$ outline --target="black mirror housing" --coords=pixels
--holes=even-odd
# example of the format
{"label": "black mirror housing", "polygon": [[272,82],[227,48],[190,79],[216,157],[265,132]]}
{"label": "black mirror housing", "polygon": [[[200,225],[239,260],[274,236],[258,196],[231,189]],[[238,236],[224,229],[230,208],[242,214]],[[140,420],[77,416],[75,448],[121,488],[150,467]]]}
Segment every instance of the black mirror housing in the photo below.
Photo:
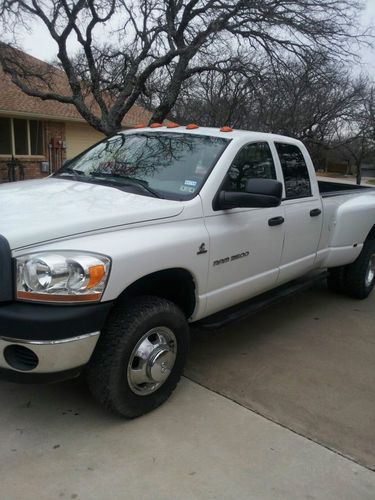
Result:
{"label": "black mirror housing", "polygon": [[246,183],[245,189],[247,193],[256,194],[260,194],[266,196],[270,196],[278,198],[281,203],[283,185],[279,181],[271,179],[248,179]]}
{"label": "black mirror housing", "polygon": [[272,179],[249,179],[246,183],[245,192],[220,191],[218,201],[219,209],[248,208],[259,208],[276,207],[280,205],[282,198],[282,183]]}

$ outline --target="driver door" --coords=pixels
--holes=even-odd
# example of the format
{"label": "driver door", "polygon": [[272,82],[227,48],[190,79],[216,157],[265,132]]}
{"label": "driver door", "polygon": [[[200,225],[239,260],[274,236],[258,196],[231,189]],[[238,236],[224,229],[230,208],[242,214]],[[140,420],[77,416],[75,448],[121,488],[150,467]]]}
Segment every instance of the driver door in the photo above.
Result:
{"label": "driver door", "polygon": [[[285,210],[282,206],[269,208],[239,208],[224,210],[219,209],[214,206],[205,206],[205,221],[210,240],[210,263],[207,300],[207,314],[211,314],[226,307],[233,305],[272,288],[277,282],[285,232],[283,223]],[[220,190],[231,191],[245,191],[246,180],[254,178],[275,179],[280,180],[281,174],[276,172],[273,156],[268,142],[249,142],[239,151],[226,173]]]}

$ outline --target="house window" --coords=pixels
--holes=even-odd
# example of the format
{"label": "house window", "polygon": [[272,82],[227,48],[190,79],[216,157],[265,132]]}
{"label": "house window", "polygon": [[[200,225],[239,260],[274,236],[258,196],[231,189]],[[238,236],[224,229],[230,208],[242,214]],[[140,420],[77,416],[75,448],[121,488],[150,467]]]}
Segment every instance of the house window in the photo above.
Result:
{"label": "house window", "polygon": [[14,142],[15,150],[15,155],[26,155],[30,154],[28,150],[28,126],[27,120],[17,119],[13,119]]}
{"label": "house window", "polygon": [[30,146],[30,155],[43,155],[43,122],[35,120],[29,120]]}
{"label": "house window", "polygon": [[43,122],[36,120],[30,120],[14,118],[0,117],[0,155],[29,156],[41,156],[44,154],[43,131]]}
{"label": "house window", "polygon": [[3,154],[7,155],[12,153],[12,149],[11,128],[11,120],[8,118],[4,118],[0,117],[0,154]]}

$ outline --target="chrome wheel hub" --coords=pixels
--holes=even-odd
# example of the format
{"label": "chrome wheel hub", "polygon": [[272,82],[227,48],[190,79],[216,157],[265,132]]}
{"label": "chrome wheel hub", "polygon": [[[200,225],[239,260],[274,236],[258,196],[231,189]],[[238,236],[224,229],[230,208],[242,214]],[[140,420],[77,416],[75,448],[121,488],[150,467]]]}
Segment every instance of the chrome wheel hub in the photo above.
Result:
{"label": "chrome wheel hub", "polygon": [[135,347],[130,357],[127,372],[128,383],[132,391],[139,395],[148,395],[156,391],[168,378],[173,368],[176,359],[177,349],[177,342],[174,333],[168,327],[155,327],[144,334]]}
{"label": "chrome wheel hub", "polygon": [[375,254],[374,254],[370,257],[369,264],[366,276],[366,286],[371,286],[373,283],[375,279]]}

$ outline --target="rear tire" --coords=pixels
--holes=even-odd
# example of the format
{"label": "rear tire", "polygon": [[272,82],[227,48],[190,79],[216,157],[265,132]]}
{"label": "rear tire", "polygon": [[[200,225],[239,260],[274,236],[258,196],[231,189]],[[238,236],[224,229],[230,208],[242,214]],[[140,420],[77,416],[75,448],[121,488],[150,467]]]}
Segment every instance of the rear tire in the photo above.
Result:
{"label": "rear tire", "polygon": [[167,400],[179,382],[186,360],[189,344],[189,330],[187,321],[181,310],[170,301],[156,297],[141,296],[124,304],[118,304],[112,312],[102,332],[87,371],[87,380],[93,396],[109,411],[130,419],[140,416],[155,409]]}
{"label": "rear tire", "polygon": [[361,299],[361,300],[367,298],[373,289],[375,284],[375,240],[366,240],[361,253],[354,263],[347,266],[346,277],[346,291],[348,295],[354,298]]}

